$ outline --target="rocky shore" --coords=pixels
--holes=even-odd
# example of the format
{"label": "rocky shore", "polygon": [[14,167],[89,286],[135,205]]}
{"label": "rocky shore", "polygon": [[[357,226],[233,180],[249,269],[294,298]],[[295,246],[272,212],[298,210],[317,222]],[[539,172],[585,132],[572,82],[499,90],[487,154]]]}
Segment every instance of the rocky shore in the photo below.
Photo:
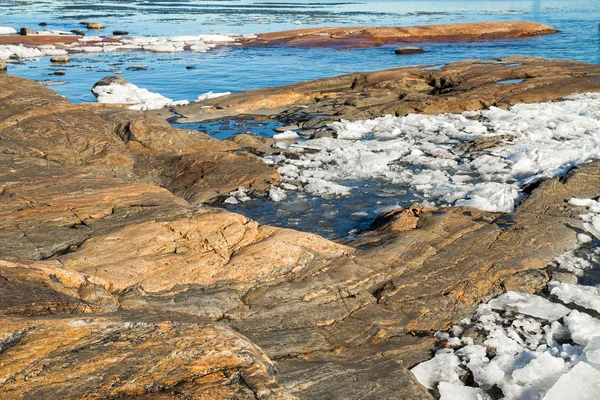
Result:
{"label": "rocky shore", "polygon": [[[78,398],[323,399],[368,398],[430,399],[434,396],[408,370],[431,357],[435,331],[446,330],[475,313],[479,304],[510,290],[532,293],[542,290],[550,279],[549,262],[574,247],[584,227],[578,206],[569,202],[572,197],[597,199],[600,195],[600,162],[591,162],[572,169],[566,176],[546,180],[528,188],[529,196],[513,213],[493,213],[467,207],[412,207],[383,214],[369,231],[341,244],[312,234],[261,225],[245,217],[209,206],[241,186],[262,195],[280,180],[278,172],[253,155],[273,148],[265,140],[250,146],[242,139],[219,141],[197,132],[174,129],[159,115],[117,108],[74,104],[36,83],[2,73],[0,77],[0,318],[0,389],[9,398]],[[567,61],[515,58],[450,64],[438,70],[418,67],[357,74],[211,99],[175,110],[183,119],[195,121],[248,114],[268,114],[310,135],[327,134],[326,124],[341,119],[365,119],[390,114],[457,112],[524,102],[552,101],[574,93],[600,91],[599,67]],[[485,149],[490,143],[473,140],[469,149]],[[504,80],[524,80],[517,84],[498,84]]]}

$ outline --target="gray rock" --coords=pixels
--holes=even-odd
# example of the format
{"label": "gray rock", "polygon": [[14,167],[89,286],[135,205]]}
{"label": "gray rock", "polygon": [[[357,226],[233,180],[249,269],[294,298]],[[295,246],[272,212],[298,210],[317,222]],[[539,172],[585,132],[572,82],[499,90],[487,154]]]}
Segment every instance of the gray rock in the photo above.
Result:
{"label": "gray rock", "polygon": [[20,29],[20,35],[33,35],[38,34],[38,32],[32,29],[26,28],[24,27]]}
{"label": "gray rock", "polygon": [[53,63],[68,63],[70,62],[70,58],[67,56],[54,56],[49,60]]}
{"label": "gray rock", "polygon": [[104,25],[100,23],[96,22],[88,22],[84,24],[86,25],[87,29],[94,30],[100,30],[104,29]]}
{"label": "gray rock", "polygon": [[71,30],[70,32],[75,34],[76,35],[81,36],[85,36],[85,32],[83,30],[77,29],[73,29],[75,30]]}
{"label": "gray rock", "polygon": [[119,76],[114,75],[112,76],[107,76],[95,83],[91,90],[93,94],[97,97],[96,93],[94,91],[95,88],[99,86],[108,86],[112,84],[124,85],[128,83],[125,79]]}
{"label": "gray rock", "polygon": [[407,47],[398,48],[395,50],[395,54],[400,55],[407,55],[414,54],[427,53],[428,51],[418,47],[409,46]]}

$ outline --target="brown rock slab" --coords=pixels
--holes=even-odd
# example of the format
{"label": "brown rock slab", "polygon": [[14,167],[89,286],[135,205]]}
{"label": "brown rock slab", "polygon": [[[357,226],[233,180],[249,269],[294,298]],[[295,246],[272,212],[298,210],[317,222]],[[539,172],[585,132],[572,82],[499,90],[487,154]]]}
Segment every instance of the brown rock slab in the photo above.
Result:
{"label": "brown rock slab", "polygon": [[156,399],[179,398],[210,399],[295,399],[275,382],[273,364],[261,350],[241,335],[225,325],[195,320],[175,320],[171,317],[138,313],[112,317],[82,317],[34,319],[2,317],[0,326],[0,387],[7,398],[39,398],[50,399],[81,398],[139,398]]}
{"label": "brown rock slab", "polygon": [[250,45],[280,45],[306,47],[368,47],[377,46],[389,43],[412,42],[430,42],[461,41],[503,39],[557,33],[555,29],[539,23],[522,21],[524,22],[486,22],[400,27],[332,27],[312,28],[259,34],[256,39],[250,39],[245,42]]}

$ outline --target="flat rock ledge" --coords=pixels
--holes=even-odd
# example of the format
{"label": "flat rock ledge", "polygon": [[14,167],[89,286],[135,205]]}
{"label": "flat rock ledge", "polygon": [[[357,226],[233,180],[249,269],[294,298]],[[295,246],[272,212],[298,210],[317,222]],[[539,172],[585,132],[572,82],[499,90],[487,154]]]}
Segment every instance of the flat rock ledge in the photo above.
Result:
{"label": "flat rock ledge", "polygon": [[301,47],[342,47],[346,48],[359,47],[372,47],[391,43],[414,42],[442,42],[465,41],[497,39],[506,39],[555,33],[559,31],[539,23],[522,21],[524,22],[487,22],[448,24],[437,24],[422,26],[396,27],[330,27],[301,29],[259,34],[257,38],[246,40],[245,43],[249,45],[281,45]]}
{"label": "flat rock ledge", "polygon": [[34,82],[0,74],[0,278],[0,389],[6,398],[63,398],[334,399],[363,398],[390,399],[433,399],[432,395],[416,381],[407,368],[431,357],[432,331],[446,329],[474,312],[478,304],[508,290],[537,291],[547,283],[546,263],[572,246],[582,229],[578,210],[566,201],[572,197],[600,197],[600,161],[575,168],[564,177],[543,181],[513,214],[491,213],[463,207],[406,209],[388,213],[370,230],[349,243],[337,243],[306,233],[261,225],[242,216],[203,205],[231,186],[255,185],[256,190],[276,179],[276,173],[231,141],[219,142],[204,136],[172,128],[154,114],[72,104]]}

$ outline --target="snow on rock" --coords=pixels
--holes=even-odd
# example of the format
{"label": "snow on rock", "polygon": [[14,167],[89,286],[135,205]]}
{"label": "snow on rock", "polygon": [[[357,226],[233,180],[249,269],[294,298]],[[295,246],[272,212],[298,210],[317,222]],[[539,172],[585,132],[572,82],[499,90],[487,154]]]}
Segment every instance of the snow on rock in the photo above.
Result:
{"label": "snow on rock", "polygon": [[128,83],[126,84],[114,84],[102,86],[97,86],[92,90],[97,96],[98,102],[102,103],[121,104],[133,104],[127,108],[137,110],[150,110],[188,104],[188,100],[174,101],[159,94],[151,92],[144,88],[140,88],[133,84]]}
{"label": "snow on rock", "polygon": [[[600,93],[590,93],[567,97],[561,102],[516,105],[507,110],[496,108],[460,114],[389,116],[363,121],[341,121],[330,125],[337,133],[337,138],[326,137],[305,141],[308,145],[321,151],[302,154],[298,159],[287,159],[278,165],[284,181],[298,180],[304,183],[310,178],[339,185],[344,181],[378,179],[397,185],[407,186],[420,197],[423,204],[455,205],[468,205],[491,211],[511,212],[522,198],[521,188],[540,179],[564,174],[570,167],[600,157]],[[481,138],[508,135],[515,138],[512,142],[503,141],[496,147],[487,149],[486,154],[473,157],[460,148],[460,144]],[[600,218],[591,218],[587,222],[591,233],[600,235]],[[292,175],[286,175],[290,165],[298,168]],[[352,193],[349,187],[345,194]]]}
{"label": "snow on rock", "polygon": [[560,377],[556,384],[549,390],[543,400],[595,400],[600,399],[600,371],[595,369],[587,363],[581,362],[574,366],[573,369],[566,374]]}
{"label": "snow on rock", "polygon": [[16,35],[17,33],[16,29],[15,29],[11,27],[6,27],[0,26],[0,35]]}
{"label": "snow on rock", "polygon": [[232,94],[230,93],[232,92],[227,92],[215,93],[211,91],[207,92],[199,95],[198,96],[195,101],[196,102],[200,102],[206,100],[220,97],[228,95]]}
{"label": "snow on rock", "polygon": [[539,296],[525,293],[519,293],[510,291],[492,300],[488,304],[495,310],[511,311],[538,318],[553,321],[561,318],[569,313],[570,309],[560,304],[554,303]]}

